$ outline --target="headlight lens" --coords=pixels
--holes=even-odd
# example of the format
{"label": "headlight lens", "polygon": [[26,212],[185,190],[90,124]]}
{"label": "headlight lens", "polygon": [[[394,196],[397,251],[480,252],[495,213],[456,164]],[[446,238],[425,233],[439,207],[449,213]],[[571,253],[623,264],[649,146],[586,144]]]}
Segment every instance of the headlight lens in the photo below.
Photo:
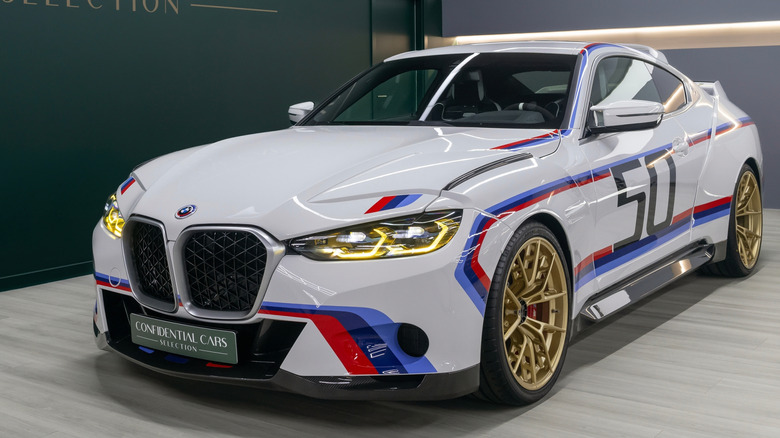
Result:
{"label": "headlight lens", "polygon": [[112,194],[106,202],[103,218],[103,223],[107,231],[118,238],[122,238],[122,232],[125,222],[125,221],[119,209],[117,201],[116,195]]}
{"label": "headlight lens", "polygon": [[292,240],[289,245],[299,253],[309,258],[319,260],[360,260],[418,255],[432,252],[446,245],[456,234],[462,218],[462,210],[425,213],[418,215],[391,219],[354,226],[331,232],[325,232]]}

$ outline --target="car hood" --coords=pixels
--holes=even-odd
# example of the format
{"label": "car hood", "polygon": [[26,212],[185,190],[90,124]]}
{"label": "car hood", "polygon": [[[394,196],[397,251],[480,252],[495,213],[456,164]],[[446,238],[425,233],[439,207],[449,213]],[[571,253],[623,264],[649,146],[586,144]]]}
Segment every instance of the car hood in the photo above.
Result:
{"label": "car hood", "polygon": [[[186,227],[198,224],[249,224],[258,226],[280,239],[389,216],[421,211],[440,194],[442,188],[455,178],[480,166],[522,151],[540,157],[553,152],[560,142],[556,135],[544,137],[551,131],[482,128],[427,127],[328,126],[324,127],[296,127],[286,130],[239,137],[165,156],[135,170],[134,175],[145,191],[133,199],[120,199],[120,207],[130,206],[130,213],[164,221],[169,236],[175,236]],[[392,210],[386,209],[370,214],[365,213],[383,197],[409,195],[416,201]],[[197,206],[196,214],[179,221],[173,216],[179,208],[191,204]],[[541,136],[542,140],[523,142]],[[501,149],[495,148],[515,144],[519,145]]]}

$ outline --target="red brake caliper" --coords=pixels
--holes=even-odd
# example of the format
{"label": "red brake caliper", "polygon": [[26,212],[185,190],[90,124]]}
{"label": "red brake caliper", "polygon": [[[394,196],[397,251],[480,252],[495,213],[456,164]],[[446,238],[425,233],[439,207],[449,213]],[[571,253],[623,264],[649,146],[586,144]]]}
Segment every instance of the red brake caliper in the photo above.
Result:
{"label": "red brake caliper", "polygon": [[537,318],[537,305],[531,305],[527,307],[527,317],[536,320]]}

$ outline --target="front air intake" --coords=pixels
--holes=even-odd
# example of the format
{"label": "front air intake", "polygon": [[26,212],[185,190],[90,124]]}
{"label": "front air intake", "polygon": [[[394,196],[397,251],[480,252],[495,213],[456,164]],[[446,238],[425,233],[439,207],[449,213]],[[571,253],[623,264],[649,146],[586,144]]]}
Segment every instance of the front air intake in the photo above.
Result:
{"label": "front air intake", "polygon": [[183,249],[184,268],[189,296],[189,300],[195,307],[211,311],[234,312],[247,312],[253,308],[260,291],[267,261],[267,248],[256,235],[248,231],[234,230],[198,230],[189,235]]}
{"label": "front air intake", "polygon": [[130,268],[134,282],[133,287],[136,292],[153,300],[150,304],[155,304],[154,301],[160,302],[157,307],[167,308],[175,304],[174,295],[166,249],[166,241],[161,226],[150,223],[138,221],[131,221],[129,237]]}

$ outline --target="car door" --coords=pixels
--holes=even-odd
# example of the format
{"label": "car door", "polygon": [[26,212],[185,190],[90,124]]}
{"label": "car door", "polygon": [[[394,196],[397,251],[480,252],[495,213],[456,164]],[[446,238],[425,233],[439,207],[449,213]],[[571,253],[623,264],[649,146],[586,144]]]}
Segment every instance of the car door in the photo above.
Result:
{"label": "car door", "polygon": [[[590,256],[599,288],[603,289],[647,267],[671,252],[687,244],[689,235],[685,220],[676,216],[691,208],[693,193],[681,193],[677,184],[680,172],[679,159],[675,154],[675,146],[680,150],[685,143],[685,133],[677,122],[666,115],[657,128],[592,135],[582,139],[580,145],[589,160],[595,181],[590,202],[596,215],[596,226],[593,237],[594,247]],[[668,96],[662,96],[653,78],[651,65],[640,60],[628,57],[615,56],[602,59],[597,65],[591,83],[589,105],[603,105],[621,101],[640,100],[664,103]],[[681,108],[669,106],[670,114]],[[683,105],[687,102],[683,88]]]}

